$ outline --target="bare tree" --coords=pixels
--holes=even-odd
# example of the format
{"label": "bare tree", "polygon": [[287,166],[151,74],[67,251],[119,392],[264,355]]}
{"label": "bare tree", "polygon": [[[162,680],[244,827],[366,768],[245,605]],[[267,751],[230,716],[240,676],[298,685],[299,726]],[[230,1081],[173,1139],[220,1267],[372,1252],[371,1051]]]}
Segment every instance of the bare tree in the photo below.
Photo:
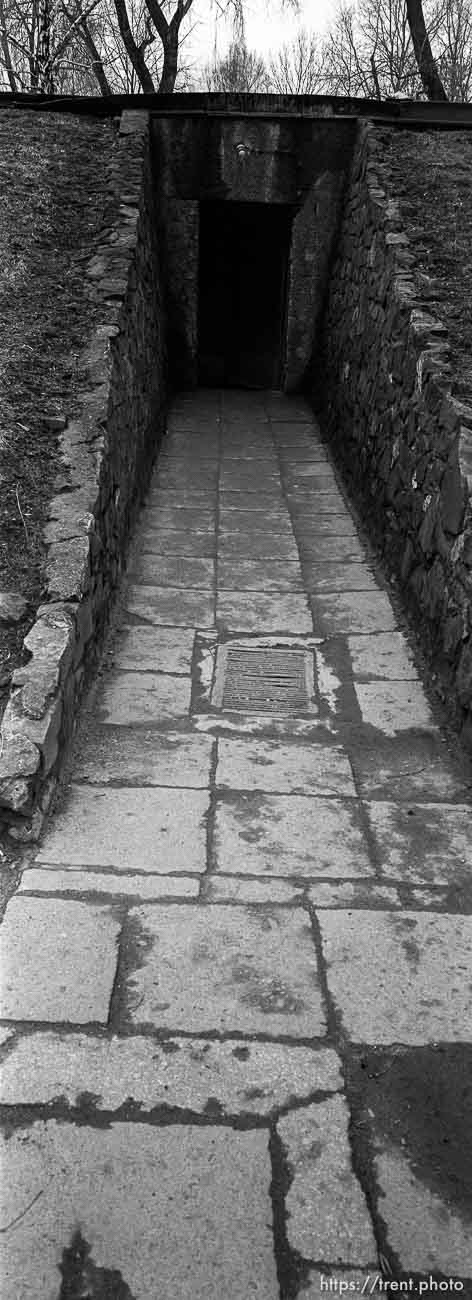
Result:
{"label": "bare tree", "polygon": [[438,0],[436,11],[436,21],[433,42],[437,67],[448,101],[469,101],[472,94],[472,8],[470,0]]}
{"label": "bare tree", "polygon": [[213,64],[207,67],[204,74],[207,89],[212,91],[229,92],[242,92],[251,93],[262,92],[267,89],[267,71],[264,61],[257,53],[247,49],[245,43],[232,41],[226,54],[214,60]]}
{"label": "bare tree", "polygon": [[318,40],[313,34],[302,29],[292,42],[284,44],[279,52],[270,62],[268,72],[270,88],[280,94],[313,94],[322,92],[323,86],[322,58]]}
{"label": "bare tree", "polygon": [[338,95],[371,97],[374,93],[370,55],[371,51],[367,51],[363,37],[362,26],[355,6],[347,4],[341,1],[323,47],[322,55],[323,73],[323,88],[326,93]]}
{"label": "bare tree", "polygon": [[6,81],[12,91],[28,90],[50,93],[64,89],[64,81],[70,82],[70,73],[73,68],[80,81],[82,72],[88,82],[87,89],[93,89],[93,82],[88,69],[89,59],[84,50],[82,29],[101,0],[73,0],[71,12],[62,0],[0,0],[0,78]]}
{"label": "bare tree", "polygon": [[[89,93],[98,90],[105,95],[117,90],[167,93],[189,86],[190,70],[185,60],[185,48],[194,17],[198,15],[200,0],[0,0],[0,80],[14,91],[29,89],[45,92]],[[215,16],[228,15],[234,19],[234,41],[245,48],[244,33],[245,0],[212,0]],[[262,84],[262,70],[256,66],[257,55],[251,75],[248,64],[246,81],[254,86]],[[284,0],[287,5],[296,8],[299,0]],[[244,58],[239,58],[241,74]]]}
{"label": "bare tree", "polygon": [[406,0],[406,8],[410,32],[419,72],[424,89],[428,99],[435,100],[446,100],[447,96],[441,80],[433,53],[425,20],[423,9],[422,0]]}
{"label": "bare tree", "polygon": [[424,57],[424,36],[420,51],[413,41],[406,0],[362,0],[348,4],[341,0],[335,18],[322,50],[323,88],[327,93],[380,97],[402,96],[412,98],[431,97],[434,86],[436,98],[468,99],[472,91],[472,0],[424,0],[422,11],[429,47],[437,74],[432,73],[429,65],[429,80],[427,86],[418,62],[419,52]]}

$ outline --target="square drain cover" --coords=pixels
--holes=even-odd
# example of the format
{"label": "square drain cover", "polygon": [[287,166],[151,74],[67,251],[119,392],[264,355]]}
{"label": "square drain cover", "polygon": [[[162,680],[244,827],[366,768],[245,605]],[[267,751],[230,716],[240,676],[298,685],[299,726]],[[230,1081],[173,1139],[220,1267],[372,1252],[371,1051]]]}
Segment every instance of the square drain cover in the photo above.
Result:
{"label": "square drain cover", "polygon": [[253,646],[235,643],[218,648],[216,677],[212,703],[224,711],[295,715],[312,710],[314,689],[313,656],[309,651],[303,649]]}

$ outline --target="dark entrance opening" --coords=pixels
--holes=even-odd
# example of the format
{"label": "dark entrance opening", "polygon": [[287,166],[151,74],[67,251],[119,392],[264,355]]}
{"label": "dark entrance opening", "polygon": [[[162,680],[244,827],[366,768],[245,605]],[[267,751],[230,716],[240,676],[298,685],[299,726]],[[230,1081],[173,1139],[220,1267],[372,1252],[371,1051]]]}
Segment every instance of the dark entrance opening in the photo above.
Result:
{"label": "dark entrance opening", "polygon": [[199,383],[204,386],[256,388],[280,388],[282,379],[282,347],[285,323],[285,310],[292,211],[288,206],[224,201],[202,203],[200,211],[199,310]]}

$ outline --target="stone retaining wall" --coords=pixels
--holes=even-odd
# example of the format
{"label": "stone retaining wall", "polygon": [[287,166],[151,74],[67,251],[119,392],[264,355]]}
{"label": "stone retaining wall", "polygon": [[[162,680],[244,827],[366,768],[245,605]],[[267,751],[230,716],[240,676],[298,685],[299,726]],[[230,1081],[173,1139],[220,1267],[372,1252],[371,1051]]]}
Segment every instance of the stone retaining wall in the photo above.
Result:
{"label": "stone retaining wall", "polygon": [[431,653],[449,702],[454,706],[465,740],[472,744],[472,409],[452,396],[452,375],[447,331],[441,319],[431,316],[427,277],[419,273],[392,184],[387,157],[388,133],[365,122],[359,127],[336,258],[332,268],[315,397],[325,431],[347,477],[362,502],[368,525],[382,548],[389,568],[398,575],[418,623],[426,650]]}
{"label": "stone retaining wall", "polygon": [[119,197],[118,212],[86,269],[101,318],[81,359],[88,381],[80,415],[66,423],[61,436],[62,465],[46,531],[48,550],[46,598],[25,641],[30,661],[14,673],[12,689],[3,720],[3,746],[0,761],[0,818],[15,839],[36,839],[55,787],[60,757],[73,729],[84,679],[96,660],[116,584],[122,568],[128,534],[146,488],[165,419],[165,339],[157,241],[149,124],[146,113],[123,113],[109,173],[110,192]]}

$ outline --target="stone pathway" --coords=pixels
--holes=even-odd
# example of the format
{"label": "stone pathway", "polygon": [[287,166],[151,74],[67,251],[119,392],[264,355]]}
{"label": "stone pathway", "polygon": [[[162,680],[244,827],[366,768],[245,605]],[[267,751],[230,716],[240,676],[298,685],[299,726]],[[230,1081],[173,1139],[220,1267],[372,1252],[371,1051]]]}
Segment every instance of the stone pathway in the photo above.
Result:
{"label": "stone pathway", "polygon": [[472,1294],[470,1067],[472,1063],[472,836],[468,777],[452,767],[388,596],[379,585],[309,410],[301,400],[278,395],[200,392],[177,400],[135,544],[109,663],[85,708],[70,777],[40,848],[29,860],[3,920],[1,1013],[3,1137],[1,1197],[2,1300],[288,1300],[348,1292],[380,1293],[392,1279],[410,1279],[417,1294],[435,1294],[432,1279],[449,1279],[446,1290]]}

